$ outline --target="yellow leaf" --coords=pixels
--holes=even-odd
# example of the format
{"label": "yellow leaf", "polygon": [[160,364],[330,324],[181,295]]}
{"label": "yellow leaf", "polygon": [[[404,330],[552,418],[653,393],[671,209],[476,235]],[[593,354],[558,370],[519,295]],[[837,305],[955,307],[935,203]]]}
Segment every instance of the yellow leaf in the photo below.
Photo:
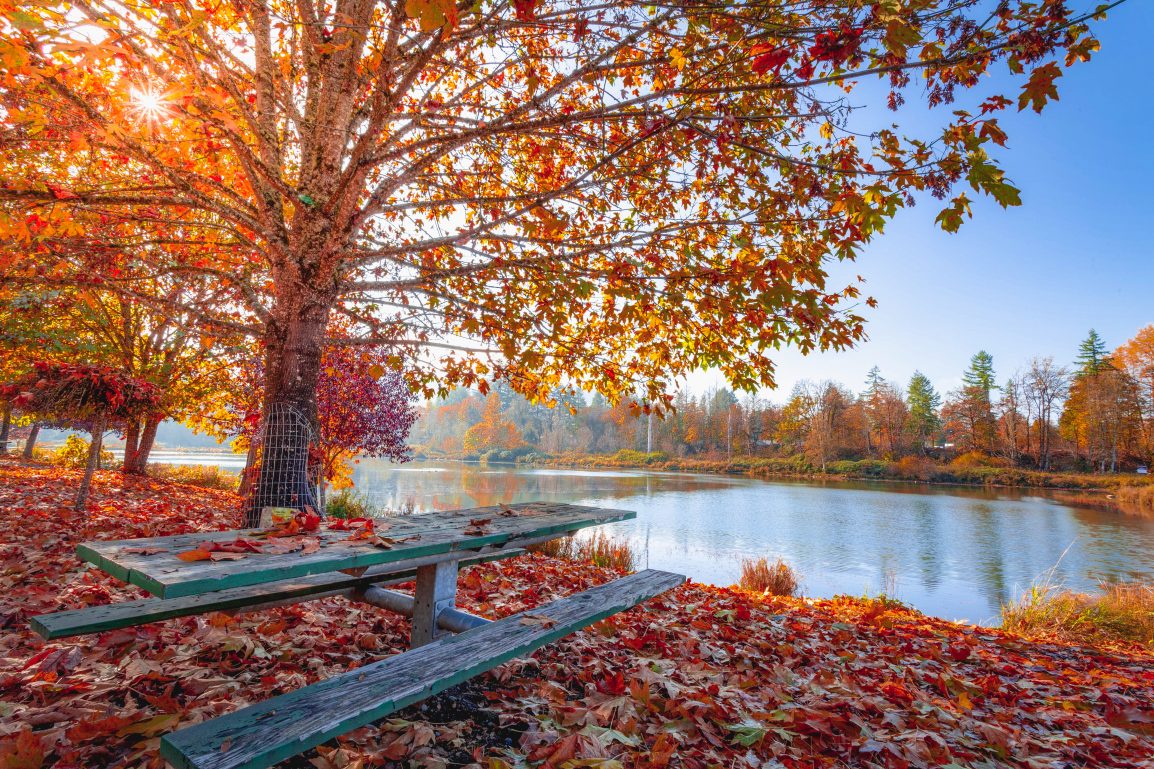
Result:
{"label": "yellow leaf", "polygon": [[417,20],[423,32],[432,32],[447,26],[450,30],[456,27],[458,19],[458,14],[455,0],[406,0],[405,11],[410,18]]}
{"label": "yellow leaf", "polygon": [[147,737],[153,737],[172,728],[180,719],[180,714],[163,714],[134,723],[121,729],[117,732],[118,736],[125,736],[129,734],[137,734]]}

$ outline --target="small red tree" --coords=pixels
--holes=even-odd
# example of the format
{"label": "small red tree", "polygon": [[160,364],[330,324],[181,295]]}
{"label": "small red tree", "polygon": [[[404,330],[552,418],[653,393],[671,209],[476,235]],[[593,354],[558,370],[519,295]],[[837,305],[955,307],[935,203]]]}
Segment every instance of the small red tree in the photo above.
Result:
{"label": "small red tree", "polygon": [[100,453],[103,435],[107,429],[123,426],[129,419],[139,419],[161,409],[159,390],[152,384],[107,368],[89,365],[38,361],[33,364],[33,372],[28,377],[6,387],[5,394],[12,400],[13,406],[47,423],[90,432],[92,438],[85,473],[78,490],[75,508],[79,512],[84,509]]}
{"label": "small red tree", "polygon": [[411,458],[406,439],[417,416],[412,395],[401,374],[385,368],[381,363],[383,352],[378,348],[360,349],[333,346],[325,352],[322,371],[318,384],[318,439],[314,453],[322,479],[326,482],[339,482],[345,478],[349,460],[356,456],[381,457],[400,462]]}
{"label": "small red tree", "polygon": [[[310,449],[310,463],[327,483],[344,479],[348,461],[357,456],[381,457],[403,462],[410,456],[406,440],[417,415],[412,394],[401,373],[390,368],[386,350],[377,346],[353,348],[332,346],[324,351],[318,389],[317,434]],[[238,448],[248,448],[249,454],[241,488],[242,497],[253,493],[260,471],[255,439],[261,424],[261,396],[258,385],[264,375],[261,359],[253,357],[234,378],[230,399],[220,410],[194,420],[194,425],[222,439],[229,437],[237,439]],[[262,506],[273,504],[256,490],[249,506],[253,526]],[[312,490],[306,495],[298,495],[298,503],[312,504]]]}

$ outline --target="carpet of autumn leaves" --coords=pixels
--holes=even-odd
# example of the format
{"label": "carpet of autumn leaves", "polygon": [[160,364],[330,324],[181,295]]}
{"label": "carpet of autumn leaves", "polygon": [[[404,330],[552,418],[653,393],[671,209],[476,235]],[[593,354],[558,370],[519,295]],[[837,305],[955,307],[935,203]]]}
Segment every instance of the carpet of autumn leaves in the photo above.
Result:
{"label": "carpet of autumn leaves", "polygon": [[[1096,650],[1030,642],[993,630],[931,619],[894,604],[847,599],[813,601],[762,598],[726,589],[690,584],[400,714],[284,764],[293,767],[558,767],[888,767],[1154,767],[1154,655],[1140,650]],[[403,650],[407,621],[374,608],[330,598],[234,618],[218,613],[46,644],[28,630],[27,619],[37,613],[139,597],[141,593],[77,562],[72,547],[83,539],[149,536],[236,525],[236,498],[226,493],[101,473],[85,521],[69,512],[76,476],[57,468],[27,466],[0,464],[0,769],[156,766],[159,735]],[[462,606],[492,616],[504,616],[614,577],[597,567],[527,557],[467,569],[461,576]]]}

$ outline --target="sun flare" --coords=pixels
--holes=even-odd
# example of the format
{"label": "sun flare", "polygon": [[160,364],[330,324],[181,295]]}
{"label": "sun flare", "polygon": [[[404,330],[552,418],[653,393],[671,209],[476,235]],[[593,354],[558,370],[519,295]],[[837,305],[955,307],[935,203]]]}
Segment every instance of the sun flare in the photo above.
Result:
{"label": "sun flare", "polygon": [[164,94],[151,87],[135,88],[130,91],[130,96],[134,109],[143,117],[151,121],[156,121],[168,114],[168,107]]}

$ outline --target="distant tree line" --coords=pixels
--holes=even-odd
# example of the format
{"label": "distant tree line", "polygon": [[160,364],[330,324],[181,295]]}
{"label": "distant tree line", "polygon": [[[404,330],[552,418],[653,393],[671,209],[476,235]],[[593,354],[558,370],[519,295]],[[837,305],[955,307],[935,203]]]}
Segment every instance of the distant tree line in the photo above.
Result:
{"label": "distant tree line", "polygon": [[988,462],[1045,470],[1083,470],[1111,473],[1149,463],[1154,455],[1154,328],[1151,324],[1112,352],[1098,333],[1091,330],[1070,364],[1060,364],[1048,357],[1036,357],[1001,381],[991,355],[983,350],[972,356],[959,388],[941,395],[926,375],[916,371],[905,385],[886,379],[875,366],[858,392],[836,381],[799,381],[783,404],[757,395],[714,389],[696,396],[681,391],[674,396],[674,410],[662,418],[648,414],[641,403],[625,399],[613,405],[604,398],[554,392],[555,405],[531,403],[500,382],[486,394],[460,389],[425,406],[410,439],[426,454],[509,460],[532,454],[609,454],[623,450],[659,452],[678,457],[800,456],[822,470],[833,461],[875,458],[889,460],[920,456],[941,460]]}

